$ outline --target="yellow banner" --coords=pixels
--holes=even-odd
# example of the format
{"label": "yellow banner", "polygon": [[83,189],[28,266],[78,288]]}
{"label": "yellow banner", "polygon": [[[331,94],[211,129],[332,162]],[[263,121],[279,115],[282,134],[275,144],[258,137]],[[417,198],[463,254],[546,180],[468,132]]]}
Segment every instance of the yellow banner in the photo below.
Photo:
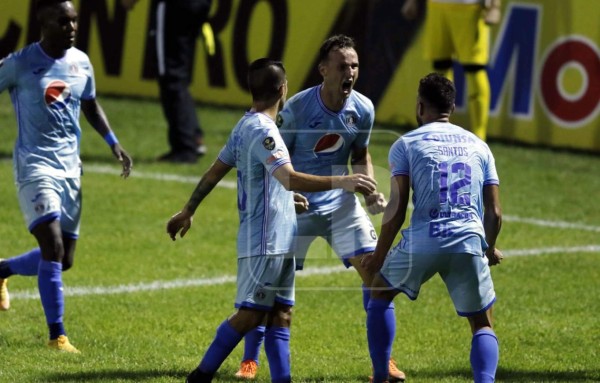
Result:
{"label": "yellow banner", "polygon": [[[199,38],[195,61],[192,93],[198,101],[211,104],[246,107],[251,101],[244,82],[247,65],[256,58],[267,56],[283,60],[287,70],[291,94],[320,82],[316,67],[319,45],[332,33],[345,33],[356,38],[361,61],[361,73],[357,89],[371,98],[376,106],[378,123],[413,124],[415,98],[418,79],[432,70],[429,63],[422,58],[422,17],[415,22],[406,22],[400,15],[401,2],[396,0],[362,1],[327,0],[214,0],[209,20],[215,34],[216,52],[210,57]],[[489,69],[492,97],[489,136],[528,143],[600,151],[600,30],[597,26],[600,3],[587,0],[522,0],[504,2],[502,23],[493,29]],[[94,63],[98,93],[156,97],[158,91],[156,81],[148,75],[146,49],[152,42],[148,35],[150,0],[141,0],[130,13],[121,7],[118,0],[95,0],[91,1],[74,1],[80,16],[77,46],[88,53]],[[39,31],[30,1],[6,1],[0,14],[0,57],[38,39]],[[468,124],[464,95],[464,79],[459,71],[455,78],[459,95],[454,121],[462,126]]]}

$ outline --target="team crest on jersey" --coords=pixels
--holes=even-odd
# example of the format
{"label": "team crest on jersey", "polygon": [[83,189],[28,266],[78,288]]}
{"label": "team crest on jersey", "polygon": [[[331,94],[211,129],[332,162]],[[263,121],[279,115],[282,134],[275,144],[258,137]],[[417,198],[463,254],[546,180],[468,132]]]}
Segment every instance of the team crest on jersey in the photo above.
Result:
{"label": "team crest on jersey", "polygon": [[349,114],[350,115],[346,115],[345,119],[346,125],[347,127],[351,128],[355,126],[357,121],[357,117],[355,115]]}
{"label": "team crest on jersey", "polygon": [[280,113],[278,113],[276,119],[276,125],[277,127],[281,127],[282,126],[284,121],[283,118]]}
{"label": "team crest on jersey", "polygon": [[317,156],[328,155],[335,153],[342,149],[344,145],[344,140],[342,136],[336,133],[330,133],[322,136],[317,142],[313,150]]}
{"label": "team crest on jersey", "polygon": [[68,84],[60,80],[52,80],[47,86],[44,92],[44,99],[48,107],[57,110],[61,110],[67,107],[71,99],[71,90]]}
{"label": "team crest on jersey", "polygon": [[265,148],[266,149],[270,151],[274,149],[275,147],[275,141],[271,136],[267,137],[263,140],[263,145]]}

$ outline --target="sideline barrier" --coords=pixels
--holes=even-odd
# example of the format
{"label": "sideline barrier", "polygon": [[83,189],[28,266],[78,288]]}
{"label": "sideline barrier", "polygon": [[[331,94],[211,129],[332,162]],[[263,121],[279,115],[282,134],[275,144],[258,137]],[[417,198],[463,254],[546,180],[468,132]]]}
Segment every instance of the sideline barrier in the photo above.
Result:
{"label": "sideline barrier", "polygon": [[[362,69],[356,88],[371,98],[376,106],[376,122],[390,124],[414,124],[414,103],[418,79],[430,71],[430,63],[423,60],[421,37],[422,17],[412,22],[405,22],[399,13],[402,3],[397,0],[214,0],[210,18],[216,41],[215,55],[207,55],[199,38],[192,90],[194,98],[202,103],[246,107],[251,99],[245,88],[245,75],[248,64],[255,58],[267,56],[284,60],[288,74],[290,95],[304,88],[318,83],[317,62],[318,48],[325,38],[334,33],[345,33],[357,38]],[[504,0],[502,24],[493,28],[491,61],[489,67],[492,96],[489,136],[540,145],[572,148],[600,152],[600,30],[597,26],[600,2],[585,0]],[[156,97],[158,89],[146,53],[149,0],[141,0],[129,14],[119,4],[119,0],[76,1],[80,22],[77,46],[89,54],[95,68],[98,93]],[[0,16],[0,57],[38,39],[39,31],[30,0],[4,2]],[[466,126],[468,122],[465,106],[464,77],[459,72],[455,78],[459,95],[454,122]]]}

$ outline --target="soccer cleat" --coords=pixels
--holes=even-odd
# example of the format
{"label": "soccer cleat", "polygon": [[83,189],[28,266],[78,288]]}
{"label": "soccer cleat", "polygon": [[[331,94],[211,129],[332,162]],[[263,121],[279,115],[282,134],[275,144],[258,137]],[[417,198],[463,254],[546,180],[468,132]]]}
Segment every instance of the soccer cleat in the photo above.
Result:
{"label": "soccer cleat", "polygon": [[65,335],[61,335],[56,339],[50,340],[48,343],[48,347],[55,350],[63,352],[76,353],[80,353],[80,351],[73,346]]}
{"label": "soccer cleat", "polygon": [[[383,382],[387,383],[404,382],[406,378],[406,377],[405,373],[398,369],[396,363],[394,359],[390,358],[389,363],[388,381]],[[369,379],[370,383],[373,383],[373,378],[372,375]]]}
{"label": "soccer cleat", "polygon": [[8,280],[6,279],[0,279],[0,310],[5,311],[9,309],[10,307],[10,298],[9,293],[7,287]]}
{"label": "soccer cleat", "polygon": [[212,382],[213,375],[212,374],[208,374],[203,372],[198,369],[195,369],[188,375],[186,379],[186,383],[208,383]]}
{"label": "soccer cleat", "polygon": [[254,379],[256,376],[258,368],[256,361],[249,359],[251,360],[245,360],[241,362],[240,369],[236,372],[235,377],[247,380]]}
{"label": "soccer cleat", "polygon": [[404,382],[406,378],[406,376],[404,372],[398,369],[398,368],[394,359],[390,358],[389,363],[389,382]]}

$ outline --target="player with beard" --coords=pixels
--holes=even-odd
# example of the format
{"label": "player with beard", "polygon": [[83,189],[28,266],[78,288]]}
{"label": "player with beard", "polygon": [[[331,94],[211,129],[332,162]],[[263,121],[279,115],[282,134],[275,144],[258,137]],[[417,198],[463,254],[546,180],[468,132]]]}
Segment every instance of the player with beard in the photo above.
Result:
{"label": "player with beard", "polygon": [[[363,174],[373,177],[374,173],[368,146],[375,115],[374,106],[368,98],[352,89],[359,75],[359,62],[354,40],[346,35],[336,35],[327,39],[320,48],[318,69],[323,79],[321,84],[300,92],[289,99],[277,118],[277,123],[296,169],[306,173],[323,176],[336,176],[350,174],[350,167],[353,174]],[[366,311],[370,293],[365,287],[371,285],[372,277],[360,264],[362,257],[374,251],[377,237],[370,219],[353,192],[338,189],[324,192],[303,193],[309,203],[308,211],[298,215],[298,226],[296,254],[296,269],[301,270],[310,245],[318,237],[324,238],[347,267],[354,266],[363,281],[363,304]],[[259,326],[246,336],[244,356],[239,370],[236,374],[237,378],[252,379],[256,375],[260,347],[265,331],[264,326]],[[372,215],[382,212],[386,204],[383,194],[375,192],[364,196],[367,208]],[[404,373],[398,370],[393,360],[389,360],[390,381],[404,381]]]}

